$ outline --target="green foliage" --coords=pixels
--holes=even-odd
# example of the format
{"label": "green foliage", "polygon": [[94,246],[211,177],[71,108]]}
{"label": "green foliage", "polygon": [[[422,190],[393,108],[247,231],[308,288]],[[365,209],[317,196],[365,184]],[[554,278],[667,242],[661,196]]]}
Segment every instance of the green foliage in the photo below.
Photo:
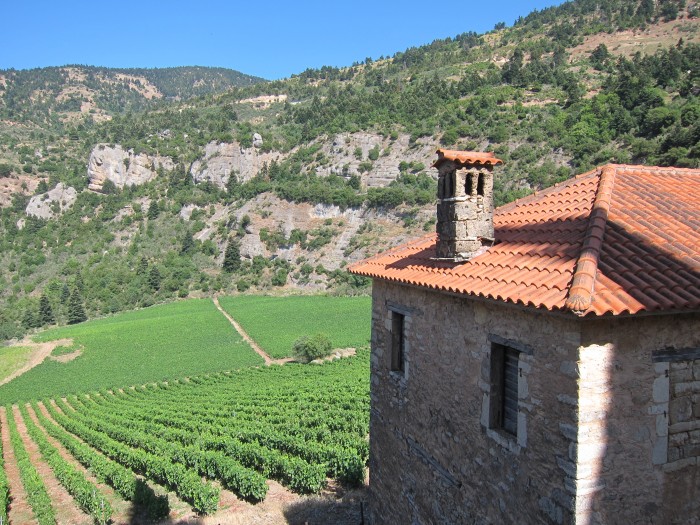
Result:
{"label": "green foliage", "polygon": [[37,403],[33,402],[32,407],[40,423],[49,435],[61,443],[76,460],[91,471],[99,481],[109,484],[123,499],[133,502],[140,507],[145,509],[148,516],[151,520],[164,519],[169,513],[169,507],[167,495],[158,495],[140,478],[132,471],[96,452],[46,417],[39,408]]}
{"label": "green foliage", "polygon": [[70,432],[91,446],[99,450],[108,457],[119,462],[128,468],[147,472],[150,478],[174,490],[179,497],[191,503],[194,510],[206,514],[215,511],[218,506],[219,496],[218,488],[207,482],[203,482],[199,476],[179,463],[175,462],[170,454],[165,450],[160,451],[161,455],[157,455],[129,447],[101,432],[93,429],[86,425],[83,420],[67,418],[64,414],[71,410],[60,398],[57,403],[64,413],[59,413],[48,404],[47,407],[53,419]]}
{"label": "green foliage", "polygon": [[64,429],[77,436],[87,444],[128,468],[138,469],[150,479],[168,486],[200,512],[210,512],[217,507],[218,493],[211,484],[200,481],[203,475],[253,502],[263,499],[267,490],[265,478],[275,479],[297,493],[319,492],[328,476],[357,486],[363,482],[368,455],[369,383],[368,378],[369,352],[362,349],[355,358],[339,360],[321,367],[307,367],[290,363],[282,367],[251,368],[233,372],[190,377],[184,381],[172,381],[127,389],[98,392],[56,400],[60,412],[50,403],[44,403],[50,414]]}
{"label": "green foliage", "polygon": [[238,242],[232,239],[230,239],[225,251],[222,268],[225,273],[233,273],[240,269],[241,265],[240,247]]}
{"label": "green foliage", "polygon": [[41,321],[42,326],[53,324],[55,323],[55,319],[51,305],[47,296],[43,294],[40,298],[39,309],[39,317]]}
{"label": "green foliage", "polygon": [[105,525],[111,522],[112,507],[95,485],[86,479],[85,475],[62,456],[59,452],[48,440],[44,434],[36,425],[30,416],[26,406],[20,405],[20,411],[30,437],[38,447],[43,460],[48,464],[59,482],[73,498],[76,503],[84,512],[92,517],[96,524]]}
{"label": "green foliage", "polygon": [[3,445],[0,439],[0,523],[8,523],[8,509],[10,501],[9,484],[6,473],[3,449]]}
{"label": "green foliage", "polygon": [[322,333],[318,333],[311,336],[303,336],[296,340],[292,346],[292,355],[307,362],[329,356],[332,350],[332,343],[328,336]]}
{"label": "green foliage", "polygon": [[371,299],[367,297],[297,296],[285,297],[246,296],[220,297],[220,305],[241,324],[248,334],[273,357],[288,357],[294,342],[300,337],[325,330],[332,325],[331,341],[334,348],[359,347],[368,344],[370,332],[370,311]]}
{"label": "green foliage", "polygon": [[70,296],[68,303],[68,311],[67,320],[68,324],[73,324],[82,323],[88,319],[83,306],[83,301],[80,290],[80,286],[76,284]]}
{"label": "green foliage", "polygon": [[97,389],[136,384],[194,374],[233,369],[262,363],[262,359],[244,342],[210,300],[188,300],[120,314],[74,326],[51,329],[34,337],[42,341],[70,338],[84,349],[79,358],[66,363],[47,360],[6,385],[0,386],[0,404]]}
{"label": "green foliage", "polygon": [[22,439],[19,434],[12,409],[10,408],[6,410],[9,427],[8,429],[15,458],[19,471],[21,481],[27,495],[27,498],[36,519],[40,525],[56,525],[56,520],[50,498],[48,494],[44,483],[33,465],[25,448]]}

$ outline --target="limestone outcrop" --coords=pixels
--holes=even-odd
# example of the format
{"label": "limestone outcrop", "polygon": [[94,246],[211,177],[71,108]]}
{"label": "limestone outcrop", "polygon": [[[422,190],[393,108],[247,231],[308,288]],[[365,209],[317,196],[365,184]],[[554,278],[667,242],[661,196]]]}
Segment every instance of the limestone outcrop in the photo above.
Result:
{"label": "limestone outcrop", "polygon": [[69,209],[75,203],[78,193],[76,189],[70,186],[66,186],[62,183],[58,183],[56,187],[45,193],[33,196],[30,200],[25,210],[26,215],[44,219],[51,219]]}
{"label": "limestone outcrop", "polygon": [[104,144],[98,144],[91,152],[88,163],[89,190],[101,191],[105,182],[109,180],[118,188],[143,184],[157,177],[157,170],[162,167],[166,172],[174,169],[174,163],[169,157],[150,155],[144,153],[134,154],[133,150],[124,150],[120,145],[112,146]]}
{"label": "limestone outcrop", "polygon": [[[270,164],[273,160],[281,160],[283,155],[278,152],[261,152],[257,147],[247,148],[242,148],[238,142],[224,143],[211,142],[205,146],[205,152],[203,158],[195,161],[192,165],[190,172],[196,183],[208,181],[223,189],[228,183],[231,176],[236,176],[239,182],[244,182],[254,177],[262,167],[264,163]],[[262,146],[262,138],[260,137],[260,146]]]}
{"label": "limestone outcrop", "polygon": [[[342,133],[335,136],[331,142],[324,144],[322,151],[330,161],[324,165],[316,168],[316,173],[321,176],[326,176],[332,174],[348,178],[354,175],[359,176],[364,187],[385,187],[399,176],[399,166],[401,162],[414,163],[415,167],[425,162],[425,159],[434,157],[435,145],[432,140],[418,140],[415,144],[411,144],[409,135],[400,135],[394,139],[371,133],[360,132],[356,133]],[[370,157],[373,150],[379,156],[374,160]],[[426,171],[430,171],[428,166],[424,166]]]}

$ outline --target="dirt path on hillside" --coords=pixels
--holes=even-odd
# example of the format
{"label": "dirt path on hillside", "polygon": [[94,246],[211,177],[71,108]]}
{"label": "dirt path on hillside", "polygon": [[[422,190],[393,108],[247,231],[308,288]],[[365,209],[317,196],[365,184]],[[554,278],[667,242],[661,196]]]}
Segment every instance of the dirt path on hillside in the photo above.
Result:
{"label": "dirt path on hillside", "polygon": [[51,499],[51,503],[55,513],[57,522],[62,524],[81,525],[92,525],[93,521],[91,517],[78,508],[72,497],[58,481],[50,467],[42,458],[37,445],[33,442],[28,434],[24,421],[17,406],[12,406],[13,412],[17,426],[18,431],[31,461],[45,485],[47,493]]}
{"label": "dirt path on hillside", "polygon": [[235,319],[226,312],[221,306],[217,296],[213,296],[213,302],[217,309],[223,314],[233,327],[250,346],[258,354],[264,359],[266,365],[268,366],[272,364],[283,364],[294,360],[291,358],[274,359],[265,352],[245,331]]}
{"label": "dirt path on hillside", "polygon": [[39,343],[34,342],[28,339],[26,339],[12,346],[19,346],[32,348],[29,360],[25,365],[0,381],[0,387],[13,379],[23,374],[42,363],[52,352],[56,347],[63,346],[69,346],[73,344],[73,339],[64,339]]}
{"label": "dirt path on hillside", "polygon": [[27,499],[27,494],[22,484],[17,463],[9,436],[9,430],[7,416],[5,407],[0,407],[0,424],[2,428],[2,439],[4,466],[5,473],[8,481],[10,500],[8,511],[8,516],[10,523],[27,524],[33,524],[37,523]]}

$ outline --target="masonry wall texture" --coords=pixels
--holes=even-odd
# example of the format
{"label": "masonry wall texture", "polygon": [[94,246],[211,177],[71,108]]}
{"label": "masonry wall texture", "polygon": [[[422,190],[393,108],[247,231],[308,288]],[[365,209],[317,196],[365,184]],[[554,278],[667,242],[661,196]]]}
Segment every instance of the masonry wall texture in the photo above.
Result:
{"label": "masonry wall texture", "polygon": [[[698,418],[696,362],[686,365],[652,361],[652,353],[670,346],[698,347],[698,314],[588,320],[446,294],[374,279],[373,310],[370,441],[370,510],[372,523],[392,524],[467,523],[693,523],[700,514],[700,480],[698,476]],[[515,345],[519,350],[518,407],[517,437],[489,427],[490,357],[493,342]],[[405,315],[406,363],[404,372],[390,371],[392,311]],[[689,429],[677,432],[669,437],[669,429]],[[684,462],[672,459],[683,453]],[[671,413],[671,425],[664,419]]]}

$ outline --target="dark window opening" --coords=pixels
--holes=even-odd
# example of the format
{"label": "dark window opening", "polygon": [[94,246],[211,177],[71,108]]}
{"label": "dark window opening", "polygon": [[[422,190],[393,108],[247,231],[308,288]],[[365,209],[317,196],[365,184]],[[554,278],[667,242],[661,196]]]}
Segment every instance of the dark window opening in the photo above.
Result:
{"label": "dark window opening", "polygon": [[391,367],[391,371],[404,372],[405,348],[405,336],[404,332],[405,326],[405,316],[397,312],[392,312],[392,324]]}
{"label": "dark window opening", "polygon": [[517,437],[518,403],[518,381],[519,371],[518,367],[519,357],[519,352],[512,348],[498,344],[493,344],[491,354],[491,391],[490,414],[490,428],[498,429]]}
{"label": "dark window opening", "polygon": [[485,185],[484,174],[479,174],[478,176],[477,191],[477,195],[484,196],[484,187]]}
{"label": "dark window opening", "polygon": [[469,173],[468,173],[466,178],[465,185],[465,193],[467,196],[471,196],[473,192],[473,174]]}

